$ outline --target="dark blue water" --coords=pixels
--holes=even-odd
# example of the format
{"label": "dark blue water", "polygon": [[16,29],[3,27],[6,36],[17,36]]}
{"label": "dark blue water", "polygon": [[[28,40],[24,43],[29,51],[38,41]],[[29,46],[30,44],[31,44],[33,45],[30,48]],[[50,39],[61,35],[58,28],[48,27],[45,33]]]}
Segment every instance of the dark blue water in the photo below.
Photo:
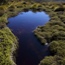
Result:
{"label": "dark blue water", "polygon": [[50,53],[48,48],[49,47],[45,45],[43,46],[42,46],[40,41],[38,41],[36,37],[34,35],[33,31],[37,26],[41,25],[45,25],[49,20],[50,19],[48,15],[44,12],[35,12],[35,13],[31,11],[27,11],[29,12],[22,12],[17,15],[17,16],[9,18],[8,20],[9,22],[8,26],[12,31],[18,38],[19,40],[19,44],[18,55],[16,59],[16,61],[17,65],[39,65],[37,64],[41,61],[40,60],[46,56],[50,55]]}

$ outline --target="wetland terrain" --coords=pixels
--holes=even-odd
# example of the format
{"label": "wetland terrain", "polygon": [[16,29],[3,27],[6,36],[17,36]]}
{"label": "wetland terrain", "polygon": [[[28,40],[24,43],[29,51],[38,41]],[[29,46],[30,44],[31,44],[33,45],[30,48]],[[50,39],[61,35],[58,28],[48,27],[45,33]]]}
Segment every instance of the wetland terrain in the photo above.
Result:
{"label": "wetland terrain", "polygon": [[[11,1],[13,2],[9,2],[6,4],[1,4],[0,7],[0,65],[22,65],[22,64],[25,65],[28,63],[28,65],[39,65],[37,64],[42,65],[65,65],[65,3],[63,2],[43,2],[41,3],[37,2],[21,1],[15,2],[17,1]],[[18,51],[18,49],[23,49],[21,50]],[[47,50],[45,51],[45,48],[47,48]],[[48,43],[46,46],[45,43]],[[49,17],[49,18],[46,17],[50,16]],[[16,56],[15,56],[16,54],[18,55]],[[46,52],[47,51],[48,49],[48,52]],[[37,18],[38,16],[38,20]],[[16,53],[18,52],[18,54]],[[21,64],[19,64],[20,62]],[[49,16],[46,16],[47,15]],[[29,18],[31,19],[28,19]],[[19,43],[20,42],[22,43]],[[28,45],[29,44],[31,45]],[[16,50],[17,49],[17,52]],[[48,53],[49,52],[51,53]]]}

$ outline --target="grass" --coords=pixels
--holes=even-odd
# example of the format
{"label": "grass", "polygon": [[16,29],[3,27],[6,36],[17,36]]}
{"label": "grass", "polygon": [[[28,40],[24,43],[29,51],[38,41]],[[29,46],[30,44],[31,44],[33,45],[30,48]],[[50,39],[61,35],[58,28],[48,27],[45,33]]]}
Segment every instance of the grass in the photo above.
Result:
{"label": "grass", "polygon": [[[60,65],[65,65],[65,55],[64,51],[65,53],[65,47],[64,49],[65,45],[65,4],[63,3],[61,3],[63,4],[50,2],[46,3],[44,2],[40,4],[41,3],[27,2],[23,1],[21,2],[14,2],[3,5],[0,6],[0,52],[1,50],[0,55],[0,63],[1,61],[0,65],[15,65],[15,64],[12,57],[13,51],[15,51],[15,50],[17,46],[16,47],[17,43],[16,45],[17,40],[15,36],[14,35],[7,26],[8,25],[6,25],[8,21],[7,22],[7,18],[14,16],[15,16],[21,11],[26,11],[30,10],[35,11],[46,11],[46,13],[48,13],[51,19],[49,21],[45,26],[40,26],[34,30],[34,32],[37,38],[40,40],[43,45],[47,42],[48,42],[50,46],[49,45],[50,50],[53,54],[53,56],[45,57],[46,58],[42,60],[39,65],[59,65],[60,62],[62,64]],[[52,59],[52,61],[48,61],[50,60]],[[63,8],[62,9],[62,10],[59,9]]]}
{"label": "grass", "polygon": [[[65,15],[64,11],[65,12],[63,5],[57,4],[59,3],[55,4],[57,3],[52,4],[52,5],[52,7],[49,7],[51,4],[50,2],[49,6],[46,6],[46,8],[48,8],[46,12],[48,13],[51,18],[49,22],[44,26],[39,26],[38,29],[37,27],[35,31],[34,29],[34,32],[37,37],[41,42],[43,45],[47,42],[49,43],[49,48],[50,50],[53,55],[53,56],[44,57],[46,58],[39,62],[41,63],[38,65],[65,65],[65,60],[64,62],[65,56],[65,55],[64,51],[65,53],[65,47],[64,49],[65,45],[65,24],[64,19],[65,21],[64,13]],[[43,39],[44,42],[42,42]],[[53,61],[48,61],[51,60]]]}
{"label": "grass", "polygon": [[[17,46],[16,45],[17,41],[16,38],[12,33],[8,27],[6,27],[1,29],[0,30],[0,65],[12,65],[13,64],[14,65],[15,64],[12,59],[13,51],[15,51],[15,50]],[[15,48],[15,49],[14,50],[14,48]]]}

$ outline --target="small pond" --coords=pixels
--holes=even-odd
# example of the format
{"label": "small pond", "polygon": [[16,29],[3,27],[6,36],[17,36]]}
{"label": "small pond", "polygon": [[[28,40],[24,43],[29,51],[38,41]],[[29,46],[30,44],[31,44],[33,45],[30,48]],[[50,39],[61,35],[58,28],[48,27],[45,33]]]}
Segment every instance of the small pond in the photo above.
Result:
{"label": "small pond", "polygon": [[17,16],[9,18],[8,20],[9,22],[8,26],[17,37],[18,37],[19,41],[19,47],[16,60],[17,65],[38,65],[40,61],[41,60],[46,56],[50,55],[50,53],[47,45],[43,45],[45,46],[41,45],[41,42],[35,37],[33,32],[35,29],[37,27],[41,25],[41,26],[46,24],[49,20],[50,19],[48,15],[44,12],[43,11],[39,12],[35,12],[29,11],[27,12],[22,12],[17,15]]}

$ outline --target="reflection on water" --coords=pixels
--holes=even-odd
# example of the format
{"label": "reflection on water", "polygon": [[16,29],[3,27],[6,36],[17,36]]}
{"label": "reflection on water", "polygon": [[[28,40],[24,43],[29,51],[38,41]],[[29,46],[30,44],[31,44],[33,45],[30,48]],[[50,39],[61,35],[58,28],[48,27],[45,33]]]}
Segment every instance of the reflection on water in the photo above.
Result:
{"label": "reflection on water", "polygon": [[9,18],[8,21],[9,21],[8,28],[9,26],[11,30],[12,28],[12,32],[19,38],[19,44],[18,55],[16,59],[16,61],[17,65],[38,65],[38,64],[42,58],[43,58],[48,55],[50,55],[50,53],[47,45],[43,46],[41,45],[40,40],[39,42],[35,36],[34,37],[33,31],[37,26],[41,25],[45,25],[49,20],[50,19],[48,15],[44,12],[35,12],[35,13],[31,11],[27,11],[29,12],[23,12],[18,14],[17,16]]}

